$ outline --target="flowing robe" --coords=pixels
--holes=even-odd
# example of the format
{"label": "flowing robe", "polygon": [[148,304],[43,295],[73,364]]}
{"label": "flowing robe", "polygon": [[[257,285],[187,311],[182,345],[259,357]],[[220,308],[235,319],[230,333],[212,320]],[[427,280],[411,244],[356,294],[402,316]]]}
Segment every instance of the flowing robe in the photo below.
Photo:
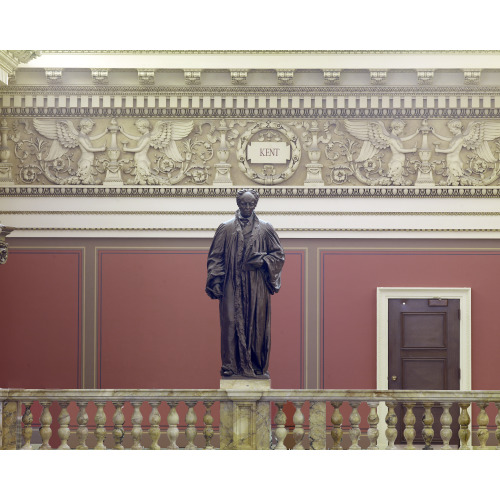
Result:
{"label": "flowing robe", "polygon": [[[271,319],[270,296],[279,291],[281,284],[281,271],[285,259],[284,252],[274,228],[270,224],[260,220],[253,212],[247,224],[243,225],[237,210],[236,217],[220,225],[215,234],[208,256],[206,293],[213,299],[217,298],[213,290],[216,283],[221,285],[223,293],[219,306],[220,311],[222,372],[229,371],[236,375],[247,377],[266,376],[269,364]],[[264,264],[259,268],[254,267],[258,263]]]}

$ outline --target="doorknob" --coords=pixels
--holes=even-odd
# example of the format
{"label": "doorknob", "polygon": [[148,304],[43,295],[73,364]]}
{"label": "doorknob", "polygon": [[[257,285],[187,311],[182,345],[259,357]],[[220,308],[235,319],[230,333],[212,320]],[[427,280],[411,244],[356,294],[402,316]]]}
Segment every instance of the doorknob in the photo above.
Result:
{"label": "doorknob", "polygon": [[392,381],[396,381],[397,380],[397,376],[395,375],[394,375],[391,377]]}

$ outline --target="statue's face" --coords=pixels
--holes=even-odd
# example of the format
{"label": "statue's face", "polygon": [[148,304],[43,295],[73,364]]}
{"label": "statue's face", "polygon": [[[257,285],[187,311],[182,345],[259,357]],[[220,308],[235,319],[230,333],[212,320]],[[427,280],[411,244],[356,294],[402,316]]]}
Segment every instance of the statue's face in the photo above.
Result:
{"label": "statue's face", "polygon": [[243,217],[247,218],[251,216],[257,204],[255,197],[251,193],[247,192],[242,195],[242,196],[237,202],[240,212]]}

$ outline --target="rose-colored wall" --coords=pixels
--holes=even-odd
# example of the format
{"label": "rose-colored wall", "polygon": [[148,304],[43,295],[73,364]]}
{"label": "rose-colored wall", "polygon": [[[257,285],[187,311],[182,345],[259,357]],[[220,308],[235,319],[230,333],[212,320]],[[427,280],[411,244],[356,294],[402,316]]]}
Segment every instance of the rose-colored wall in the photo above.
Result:
{"label": "rose-colored wall", "polygon": [[19,250],[10,250],[7,263],[0,267],[0,302],[1,306],[0,321],[0,387],[49,388],[71,388],[80,387],[80,380],[82,309],[82,250],[47,249]]}
{"label": "rose-colored wall", "polygon": [[[218,388],[220,379],[220,339],[218,301],[211,300],[205,293],[207,251],[201,250],[139,250],[99,250],[98,255],[98,386],[104,388]],[[303,252],[287,252],[283,277],[283,290],[272,298],[272,356],[270,366],[273,387],[300,388],[302,383],[303,329]]]}
{"label": "rose-colored wall", "polygon": [[500,251],[343,251],[323,250],[320,255],[322,360],[321,364],[322,388],[376,389],[376,287],[470,287],[472,291],[472,389],[500,389],[500,366],[498,356],[500,352],[499,287]]}
{"label": "rose-colored wall", "polygon": [[[1,340],[0,387],[65,388],[83,387],[124,388],[130,387],[215,388],[219,385],[219,336],[218,303],[204,294],[207,250],[202,246],[192,249],[178,248],[125,250],[128,242],[94,248],[100,241],[83,241],[47,249],[49,243],[29,249],[11,248],[7,264],[0,267]],[[498,269],[500,265],[500,251],[464,250],[341,250],[337,241],[303,241],[287,251],[282,291],[272,298],[272,347],[270,368],[273,388],[302,388],[309,372],[309,387],[314,387],[316,368],[316,317],[319,322],[319,388],[376,388],[376,288],[380,286],[437,287],[470,287],[472,291],[472,383],[474,389],[499,389],[500,369],[497,359],[500,348],[500,328],[498,318]],[[87,376],[87,383],[82,386],[81,375]],[[306,344],[310,350],[306,360]]]}

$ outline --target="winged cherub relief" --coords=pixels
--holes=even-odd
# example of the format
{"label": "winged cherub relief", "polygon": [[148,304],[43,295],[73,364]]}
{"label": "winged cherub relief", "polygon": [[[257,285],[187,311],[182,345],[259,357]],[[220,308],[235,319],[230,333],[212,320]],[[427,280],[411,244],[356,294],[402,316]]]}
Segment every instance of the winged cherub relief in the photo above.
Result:
{"label": "winged cherub relief", "polygon": [[193,121],[171,122],[163,120],[156,122],[152,129],[149,120],[141,118],[134,123],[141,135],[137,136],[127,133],[120,127],[121,133],[131,140],[137,141],[136,147],[124,147],[122,151],[134,153],[135,178],[134,184],[156,184],[157,180],[151,170],[151,162],[148,157],[148,153],[150,146],[162,152],[170,159],[174,162],[181,163],[184,159],[178,149],[175,141],[183,139],[193,130]]}
{"label": "winged cherub relief", "polygon": [[105,151],[105,146],[99,147],[93,147],[92,141],[97,140],[107,134],[107,129],[101,133],[93,136],[89,135],[95,124],[91,119],[85,118],[79,121],[78,130],[70,120],[45,120],[34,118],[33,123],[36,130],[45,137],[53,140],[48,154],[44,160],[48,162],[56,160],[66,153],[70,149],[80,146],[81,156],[77,164],[78,168],[75,176],[74,181],[84,184],[94,184],[95,180],[92,171],[92,167],[94,163],[94,153]]}
{"label": "winged cherub relief", "polygon": [[416,152],[416,147],[412,148],[405,148],[403,143],[419,135],[420,129],[405,137],[400,137],[406,124],[401,120],[396,119],[391,122],[390,132],[386,130],[384,123],[380,121],[374,122],[362,122],[345,120],[345,125],[348,132],[355,137],[363,141],[361,150],[354,162],[365,162],[373,157],[383,149],[390,148],[392,156],[388,163],[388,168],[387,177],[396,185],[401,185],[405,183],[403,178],[405,159],[405,154]]}
{"label": "winged cherub relief", "polygon": [[479,158],[489,163],[493,163],[497,162],[487,142],[496,139],[500,137],[500,122],[471,122],[463,133],[462,130],[463,126],[460,120],[450,120],[447,125],[453,137],[448,137],[440,135],[432,127],[431,132],[441,140],[449,142],[448,148],[443,148],[435,147],[435,152],[446,154],[446,166],[448,170],[447,185],[466,185],[470,183],[471,179],[467,177],[463,169],[464,165],[460,157],[460,153],[464,147],[476,153]]}

